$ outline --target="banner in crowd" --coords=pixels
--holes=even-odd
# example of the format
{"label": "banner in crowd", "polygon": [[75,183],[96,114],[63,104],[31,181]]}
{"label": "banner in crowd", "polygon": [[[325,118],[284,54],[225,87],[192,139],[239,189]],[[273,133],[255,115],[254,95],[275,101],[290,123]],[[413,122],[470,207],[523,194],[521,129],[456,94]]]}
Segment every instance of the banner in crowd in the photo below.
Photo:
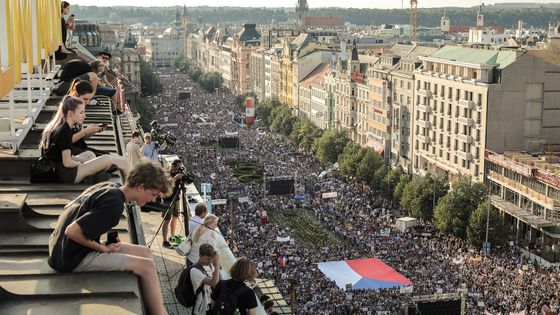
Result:
{"label": "banner in crowd", "polygon": [[239,197],[238,200],[239,203],[249,203],[250,201],[249,197]]}
{"label": "banner in crowd", "polygon": [[277,237],[276,240],[278,242],[290,242],[290,238],[291,240],[290,236],[286,236],[288,237]]}
{"label": "banner in crowd", "polygon": [[227,203],[227,199],[214,199],[213,201],[213,205],[225,205]]}
{"label": "banner in crowd", "polygon": [[327,193],[322,193],[322,197],[323,199],[336,198],[338,194],[336,193],[338,192],[325,192]]}
{"label": "banner in crowd", "polygon": [[238,136],[239,132],[237,131],[234,132],[224,131],[225,135],[228,136]]}

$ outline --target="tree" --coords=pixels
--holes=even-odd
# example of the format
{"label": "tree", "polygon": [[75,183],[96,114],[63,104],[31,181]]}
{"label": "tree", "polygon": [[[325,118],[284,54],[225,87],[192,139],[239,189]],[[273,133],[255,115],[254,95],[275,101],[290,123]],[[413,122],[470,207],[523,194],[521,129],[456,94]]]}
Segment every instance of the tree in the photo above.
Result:
{"label": "tree", "polygon": [[445,196],[441,199],[436,208],[434,214],[436,226],[440,231],[451,233],[465,240],[467,232],[467,227],[470,217],[473,212],[485,199],[487,195],[485,186],[481,183],[472,183],[471,178],[464,176],[452,185],[452,190]]}
{"label": "tree", "polygon": [[421,178],[413,178],[404,188],[400,202],[403,208],[407,209],[412,215],[425,220],[430,220],[434,214],[434,203],[437,204],[441,197],[447,192],[448,188],[447,183],[442,179],[433,178],[429,174]]}
{"label": "tree", "polygon": [[507,239],[503,236],[507,235],[507,226],[502,217],[496,209],[492,207],[488,200],[480,204],[470,216],[467,231],[467,239],[470,244],[478,248],[481,248],[486,235],[486,231],[487,213],[489,220],[489,226],[488,241],[490,242],[495,246],[500,246],[505,244]]}
{"label": "tree", "polygon": [[345,147],[343,151],[339,156],[338,163],[339,163],[339,167],[341,174],[352,177],[356,177],[358,165],[362,159],[362,158],[366,151],[362,150],[359,145],[353,142],[348,142]]}
{"label": "tree", "polygon": [[343,151],[348,141],[347,135],[345,131],[332,130],[326,132],[319,138],[315,139],[312,148],[312,150],[316,155],[322,162],[327,162],[334,163],[338,161],[338,157]]}
{"label": "tree", "polygon": [[160,93],[163,91],[163,87],[159,79],[154,72],[152,68],[149,64],[142,60],[140,62],[141,90],[142,94],[151,94]]}
{"label": "tree", "polygon": [[255,115],[256,119],[258,119],[261,126],[270,126],[271,122],[270,117],[273,110],[277,107],[282,105],[276,97],[272,99],[266,99],[263,101],[256,103],[255,108]]}
{"label": "tree", "polygon": [[384,167],[383,162],[380,157],[375,151],[369,148],[361,148],[358,154],[354,163],[356,164],[354,176],[365,183],[369,184],[373,181],[375,177],[375,173],[380,167]]}
{"label": "tree", "polygon": [[401,204],[401,200],[403,195],[404,189],[405,189],[407,184],[411,181],[411,179],[409,175],[404,173],[400,175],[398,182],[395,186],[394,190],[393,191],[393,195],[394,201],[398,202],[397,203]]}

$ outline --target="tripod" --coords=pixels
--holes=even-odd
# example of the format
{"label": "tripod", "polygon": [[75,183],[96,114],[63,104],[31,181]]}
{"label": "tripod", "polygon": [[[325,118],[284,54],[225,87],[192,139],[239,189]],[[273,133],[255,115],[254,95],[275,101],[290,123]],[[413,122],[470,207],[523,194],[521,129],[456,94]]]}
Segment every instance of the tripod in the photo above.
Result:
{"label": "tripod", "polygon": [[[150,249],[157,236],[162,228],[166,220],[166,218],[169,212],[174,207],[177,200],[185,188],[183,182],[179,183],[179,187],[173,194],[171,201],[166,209],[161,222],[153,236],[153,237],[147,245]],[[184,202],[184,197],[182,201],[183,203],[183,212],[184,212],[187,206]]]}

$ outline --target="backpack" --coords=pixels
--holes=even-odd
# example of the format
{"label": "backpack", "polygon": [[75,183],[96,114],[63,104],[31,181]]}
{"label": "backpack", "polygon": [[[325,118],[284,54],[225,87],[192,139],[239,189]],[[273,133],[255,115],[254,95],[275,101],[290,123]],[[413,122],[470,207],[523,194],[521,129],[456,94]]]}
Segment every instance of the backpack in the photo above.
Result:
{"label": "backpack", "polygon": [[232,315],[236,314],[237,306],[237,301],[242,292],[250,288],[243,284],[241,287],[234,291],[226,285],[226,281],[222,281],[221,286],[221,291],[213,307],[213,315]]}
{"label": "backpack", "polygon": [[180,304],[186,307],[193,307],[196,303],[197,297],[201,292],[204,296],[204,292],[203,290],[204,284],[201,284],[195,291],[192,284],[190,276],[190,271],[194,268],[198,269],[205,274],[207,273],[202,266],[198,264],[194,264],[183,270],[179,278],[177,287],[175,289],[175,295],[177,299]]}

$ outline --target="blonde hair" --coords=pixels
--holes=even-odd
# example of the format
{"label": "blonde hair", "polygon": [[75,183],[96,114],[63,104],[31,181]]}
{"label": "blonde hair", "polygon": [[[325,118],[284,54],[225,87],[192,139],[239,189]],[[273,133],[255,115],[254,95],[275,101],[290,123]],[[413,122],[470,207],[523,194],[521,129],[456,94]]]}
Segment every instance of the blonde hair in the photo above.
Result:
{"label": "blonde hair", "polygon": [[83,101],[76,97],[66,95],[62,100],[59,105],[57,111],[51,120],[46,126],[42,134],[41,141],[39,144],[39,148],[44,150],[48,148],[50,144],[50,138],[53,132],[65,123],[68,112],[73,111],[77,109],[79,105],[83,105]]}
{"label": "blonde hair", "polygon": [[196,228],[194,232],[193,238],[193,242],[198,242],[201,236],[205,231],[210,229],[209,226],[212,223],[217,222],[219,218],[215,215],[213,214],[209,214],[203,219],[203,223]]}

